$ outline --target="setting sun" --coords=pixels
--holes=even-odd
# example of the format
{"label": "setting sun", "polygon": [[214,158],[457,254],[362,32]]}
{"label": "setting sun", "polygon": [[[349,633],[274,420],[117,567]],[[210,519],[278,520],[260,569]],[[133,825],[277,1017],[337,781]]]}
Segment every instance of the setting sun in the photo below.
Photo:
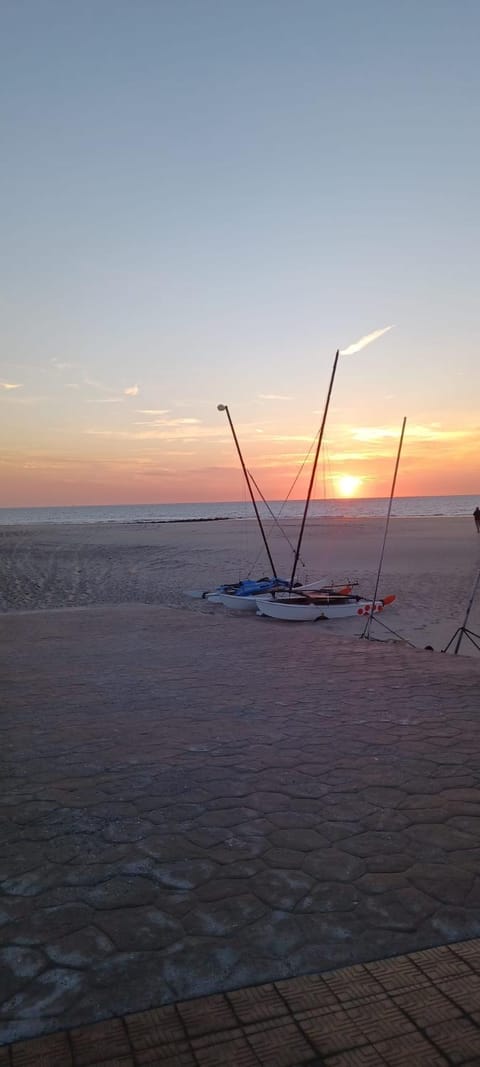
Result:
{"label": "setting sun", "polygon": [[362,483],[362,478],[358,476],[348,475],[342,475],[336,479],[336,485],[342,497],[350,497],[356,494]]}

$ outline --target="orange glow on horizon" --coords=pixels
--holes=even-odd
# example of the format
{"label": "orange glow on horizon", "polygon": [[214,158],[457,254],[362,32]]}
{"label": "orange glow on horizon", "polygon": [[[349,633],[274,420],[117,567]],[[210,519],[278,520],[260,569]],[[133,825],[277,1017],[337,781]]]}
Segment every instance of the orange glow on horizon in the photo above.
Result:
{"label": "orange glow on horizon", "polygon": [[[245,484],[231,438],[215,424],[195,422],[190,418],[170,420],[170,425],[153,428],[161,437],[144,438],[143,427],[136,428],[136,414],[131,429],[125,431],[126,419],[119,420],[120,427],[96,434],[70,427],[63,432],[42,431],[34,445],[29,445],[26,431],[17,415],[8,446],[1,458],[0,507],[95,505],[239,501],[245,498]],[[476,425],[419,422],[407,427],[397,486],[397,496],[474,494],[478,487],[478,458],[479,432]],[[386,497],[390,491],[399,428],[394,424],[352,426],[347,422],[331,428],[323,474],[324,490],[316,495],[332,498]],[[284,418],[280,429],[273,420],[260,435],[256,431],[256,422],[239,423],[238,430],[247,467],[253,474],[267,500],[284,500],[295,485],[291,499],[304,500],[311,469],[311,435],[299,433],[298,420]],[[27,408],[26,425],[32,416]],[[319,471],[317,489],[323,478]]]}

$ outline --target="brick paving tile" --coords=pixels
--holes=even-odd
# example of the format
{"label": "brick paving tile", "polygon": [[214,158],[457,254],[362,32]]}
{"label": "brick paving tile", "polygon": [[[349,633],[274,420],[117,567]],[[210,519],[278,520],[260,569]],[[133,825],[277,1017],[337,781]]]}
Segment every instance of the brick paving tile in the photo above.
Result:
{"label": "brick paving tile", "polygon": [[253,1024],[245,1027],[244,1032],[260,1063],[265,1067],[296,1067],[311,1060],[315,1050],[293,1020],[286,1022],[275,1020],[270,1023]]}
{"label": "brick paving tile", "polygon": [[287,1003],[293,1013],[306,1009],[321,1006],[327,1010],[335,1010],[338,1006],[338,999],[321,976],[307,976],[307,977],[276,982],[275,987]]}
{"label": "brick paving tile", "polygon": [[480,1054],[480,1030],[477,1025],[469,1019],[463,1017],[436,1024],[427,1028],[426,1032],[428,1036],[449,1058],[453,1064],[460,1064],[475,1057],[479,1060]]}
{"label": "brick paving tile", "polygon": [[269,1019],[283,1015],[288,1014],[288,1007],[272,984],[227,993],[227,997],[234,1011],[240,1022],[246,1024]]}
{"label": "brick paving tile", "polygon": [[125,1020],[131,1044],[135,1051],[170,1043],[185,1040],[185,1029],[174,1005],[168,1005],[162,1008],[137,1013],[126,1016]]}
{"label": "brick paving tile", "polygon": [[472,974],[471,969],[466,961],[458,957],[446,947],[432,949],[409,954],[409,959],[425,974],[434,981],[441,978],[463,974]]}
{"label": "brick paving tile", "polygon": [[260,1061],[244,1036],[240,1034],[234,1037],[229,1037],[224,1033],[225,1040],[220,1043],[212,1044],[206,1044],[201,1047],[195,1046],[194,1050],[197,1063],[202,1067],[239,1067],[258,1067]]}
{"label": "brick paving tile", "polygon": [[374,1043],[413,1031],[414,1026],[411,1020],[393,1003],[389,1001],[378,1002],[365,1005],[360,1005],[346,1009],[347,1015],[365,1036],[368,1042]]}
{"label": "brick paving tile", "polygon": [[363,1047],[343,1052],[326,1058],[321,1061],[324,1067],[385,1067],[385,1061],[375,1049],[371,1046],[363,1046]]}
{"label": "brick paving tile", "polygon": [[472,974],[462,976],[454,977],[438,981],[438,987],[443,993],[454,1001],[460,1007],[469,1014],[480,1011],[480,975]]}
{"label": "brick paving tile", "polygon": [[429,978],[406,957],[403,957],[369,963],[365,965],[368,970],[389,993],[404,988],[418,988],[429,984]]}
{"label": "brick paving tile", "polygon": [[457,1017],[461,1014],[461,1009],[453,1003],[435,987],[431,986],[412,992],[405,992],[393,995],[394,1003],[411,1017],[418,1027],[424,1029],[434,1023]]}
{"label": "brick paving tile", "polygon": [[340,1002],[362,999],[368,997],[385,996],[384,990],[374,975],[369,973],[364,966],[360,965],[325,973],[324,980]]}
{"label": "brick paving tile", "polygon": [[206,1047],[227,1042],[244,1036],[243,1028],[236,1024],[236,1027],[231,1029],[208,1033],[192,1039],[189,1043],[191,1047],[194,1051]]}
{"label": "brick paving tile", "polygon": [[451,952],[452,952],[468,962],[470,966],[477,970],[480,970],[480,939],[475,939],[470,941],[453,943],[450,947]]}
{"label": "brick paving tile", "polygon": [[368,1044],[368,1040],[363,1031],[354,1019],[350,1018],[346,1011],[341,1009],[336,1012],[322,1017],[313,1010],[296,1014],[295,1019],[317,1052],[324,1056],[330,1053],[344,1051],[359,1046]]}
{"label": "brick paving tile", "polygon": [[100,1060],[96,1060],[88,1067],[135,1067],[135,1062],[132,1056],[128,1056],[124,1057],[116,1057],[108,1059],[103,1058]]}
{"label": "brick paving tile", "polygon": [[163,1045],[143,1050],[135,1053],[135,1063],[141,1067],[180,1067],[197,1067],[197,1062],[187,1042],[171,1045]]}
{"label": "brick paving tile", "polygon": [[211,1032],[235,1028],[238,1024],[232,1009],[225,996],[221,995],[215,995],[195,1000],[178,1003],[177,1008],[186,1029],[189,1037],[194,1037]]}
{"label": "brick paving tile", "polygon": [[131,1050],[125,1026],[121,1019],[112,1019],[94,1025],[75,1029],[69,1032],[73,1050],[75,1067],[90,1067],[100,1061],[114,1058],[131,1057]]}
{"label": "brick paving tile", "polygon": [[443,1067],[449,1062],[421,1033],[415,1033],[376,1043],[374,1047],[389,1067]]}
{"label": "brick paving tile", "polygon": [[[67,1035],[63,1032],[36,1039],[17,1043],[11,1048],[12,1067],[70,1067],[73,1063],[72,1055]],[[0,1067],[3,1067],[3,1061],[0,1055]]]}

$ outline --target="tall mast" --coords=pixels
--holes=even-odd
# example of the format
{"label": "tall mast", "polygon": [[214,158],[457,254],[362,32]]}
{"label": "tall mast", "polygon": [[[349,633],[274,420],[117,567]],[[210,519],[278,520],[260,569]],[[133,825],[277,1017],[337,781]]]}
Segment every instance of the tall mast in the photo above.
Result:
{"label": "tall mast", "polygon": [[245,464],[236,433],[229,411],[228,405],[218,404],[217,410],[225,412],[228,420],[241,465],[258,524],[270,564],[273,576],[276,580],[278,577],[270,550],[262,521],[259,512],[248,472]]}
{"label": "tall mast", "polygon": [[326,421],[328,411],[340,353],[337,349],[334,360],[324,411],[318,437],[317,446],[313,463],[309,486],[301,524],[289,587],[290,593],[293,587],[306,523],[311,497],[314,485],[320,451],[322,443]]}

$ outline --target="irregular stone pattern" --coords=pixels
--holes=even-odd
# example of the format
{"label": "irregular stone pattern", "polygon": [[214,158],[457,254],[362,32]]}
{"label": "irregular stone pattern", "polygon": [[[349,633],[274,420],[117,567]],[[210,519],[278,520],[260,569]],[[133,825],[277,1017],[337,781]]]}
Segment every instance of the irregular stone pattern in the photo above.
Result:
{"label": "irregular stone pattern", "polygon": [[480,664],[472,659],[437,655],[400,646],[327,637],[320,628],[130,605],[121,607],[12,615],[0,620],[3,691],[0,731],[2,797],[0,809],[0,1037],[4,1043],[192,997],[346,965],[480,935]]}

